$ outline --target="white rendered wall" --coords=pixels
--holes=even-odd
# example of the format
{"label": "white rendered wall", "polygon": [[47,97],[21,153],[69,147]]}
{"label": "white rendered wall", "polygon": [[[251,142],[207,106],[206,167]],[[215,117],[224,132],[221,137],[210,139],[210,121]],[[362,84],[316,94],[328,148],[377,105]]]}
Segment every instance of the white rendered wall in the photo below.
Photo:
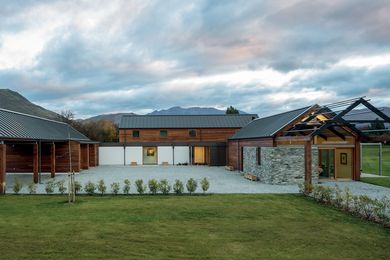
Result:
{"label": "white rendered wall", "polygon": [[99,164],[102,165],[123,165],[124,163],[124,149],[125,148],[116,146],[117,147],[104,147],[100,146],[99,149]]}
{"label": "white rendered wall", "polygon": [[142,165],[143,161],[143,148],[141,147],[126,147],[126,165],[130,165],[132,161],[133,162],[137,162],[138,165]]}
{"label": "white rendered wall", "polygon": [[164,162],[168,162],[168,164],[173,164],[173,150],[172,146],[159,146],[157,148],[158,164],[162,164]]}
{"label": "white rendered wall", "polygon": [[189,163],[189,147],[187,146],[175,146],[174,150],[175,164],[181,163],[181,164],[185,163]]}

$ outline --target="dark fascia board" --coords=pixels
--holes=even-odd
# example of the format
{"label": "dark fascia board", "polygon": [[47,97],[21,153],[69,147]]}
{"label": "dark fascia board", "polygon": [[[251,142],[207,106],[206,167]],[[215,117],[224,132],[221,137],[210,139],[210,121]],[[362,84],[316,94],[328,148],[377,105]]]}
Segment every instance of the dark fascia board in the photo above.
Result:
{"label": "dark fascia board", "polygon": [[125,147],[136,146],[226,146],[226,142],[128,142],[126,143],[100,143],[100,146],[103,147],[122,146],[120,147],[127,146]]}

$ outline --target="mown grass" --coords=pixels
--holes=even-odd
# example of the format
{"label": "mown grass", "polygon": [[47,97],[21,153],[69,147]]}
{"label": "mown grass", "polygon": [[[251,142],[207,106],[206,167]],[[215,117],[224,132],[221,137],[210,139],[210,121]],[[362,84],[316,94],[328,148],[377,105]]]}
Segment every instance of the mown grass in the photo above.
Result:
{"label": "mown grass", "polygon": [[80,197],[76,205],[67,205],[65,196],[21,196],[9,195],[0,197],[0,259],[24,258],[28,259],[45,258],[72,258],[76,259],[115,258],[129,259],[140,258],[172,258],[176,259],[191,258],[269,259],[274,258],[309,259],[387,259],[390,254],[390,230],[345,214],[331,208],[322,206],[300,195],[258,195],[159,196],[128,196]]}
{"label": "mown grass", "polygon": [[390,188],[390,177],[362,177],[360,180],[363,182],[372,184],[376,185]]}
{"label": "mown grass", "polygon": [[[370,146],[364,145],[362,151],[362,170],[364,173],[379,174],[379,147],[377,146]],[[385,176],[390,176],[390,145],[383,145],[382,148],[382,174]]]}

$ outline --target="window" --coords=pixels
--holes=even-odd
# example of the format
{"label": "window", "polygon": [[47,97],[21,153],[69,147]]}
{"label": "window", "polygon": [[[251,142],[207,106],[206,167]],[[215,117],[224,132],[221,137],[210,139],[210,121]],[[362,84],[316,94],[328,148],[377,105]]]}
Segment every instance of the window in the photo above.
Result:
{"label": "window", "polygon": [[257,165],[261,165],[261,147],[257,147],[256,152]]}
{"label": "window", "polygon": [[196,137],[196,133],[197,135],[196,130],[189,130],[189,136],[192,137]]}
{"label": "window", "polygon": [[134,130],[132,131],[132,135],[134,138],[138,138],[140,135],[139,130]]}
{"label": "window", "polygon": [[160,130],[160,137],[167,137],[168,135],[168,134],[167,130]]}

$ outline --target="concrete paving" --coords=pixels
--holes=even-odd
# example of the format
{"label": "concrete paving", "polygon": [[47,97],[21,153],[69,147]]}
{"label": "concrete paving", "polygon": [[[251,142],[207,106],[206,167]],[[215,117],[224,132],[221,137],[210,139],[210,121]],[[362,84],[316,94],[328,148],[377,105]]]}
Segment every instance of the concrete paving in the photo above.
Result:
{"label": "concrete paving", "polygon": [[[114,182],[119,182],[122,188],[124,179],[129,179],[131,182],[131,193],[136,193],[136,189],[134,184],[136,179],[143,179],[145,184],[152,178],[159,180],[166,178],[172,186],[177,178],[185,184],[189,178],[193,178],[199,182],[205,177],[209,180],[210,186],[209,193],[297,193],[298,189],[297,185],[270,185],[257,182],[253,182],[246,179],[238,172],[224,170],[224,167],[192,166],[99,166],[84,171],[76,175],[76,180],[82,183],[83,185],[89,181],[96,183],[103,178],[107,187],[107,192],[110,192],[110,185]],[[12,193],[14,178],[17,177],[24,185],[21,193],[28,193],[27,186],[32,180],[32,174],[7,174],[7,192]],[[42,174],[42,184],[37,185],[37,193],[44,193],[45,183],[50,179],[50,175],[46,174]],[[67,174],[57,174],[55,181],[66,180],[67,184]],[[198,184],[197,192],[202,192],[200,184]]]}

